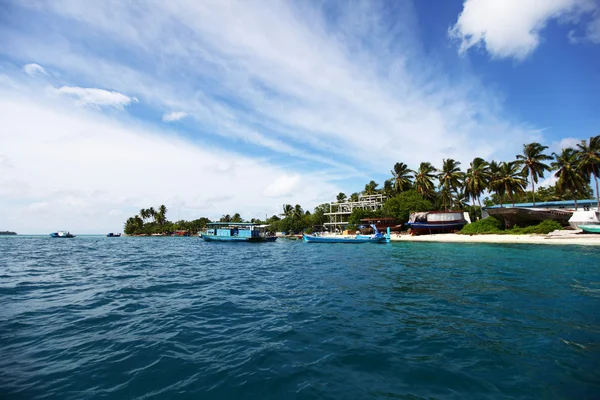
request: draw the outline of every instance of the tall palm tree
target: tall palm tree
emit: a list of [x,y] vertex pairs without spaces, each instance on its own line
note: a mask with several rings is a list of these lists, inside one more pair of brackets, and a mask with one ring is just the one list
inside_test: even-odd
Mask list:
[[231,218],[231,222],[238,223],[244,222],[243,221],[243,219],[239,213],[235,213]]
[[[451,193],[456,191],[462,187],[462,182],[464,177],[464,173],[460,171],[460,162],[456,161],[453,159],[444,159],[443,162],[442,168],[438,174],[439,185],[440,189],[445,190],[445,193]],[[452,204],[446,204],[446,196],[442,196],[444,210],[448,208],[446,206],[451,207]]]
[[391,171],[393,178],[395,192],[399,193],[408,189],[412,183],[411,179],[411,175],[413,171],[409,169],[407,165],[401,162],[396,163]]
[[465,176],[465,183],[464,194],[467,199],[477,200],[481,210],[481,203],[480,198],[482,193],[487,189],[491,175],[490,167],[489,163],[481,158],[476,157],[470,164]]
[[556,187],[559,194],[563,194],[568,191],[572,193],[576,211],[577,209],[577,198],[579,193],[584,190],[587,183],[583,174],[577,169],[578,163],[578,157],[576,151],[571,148],[564,148],[560,154],[554,153],[553,154],[555,160],[551,164],[552,169],[556,171],[554,175],[557,178]]
[[153,218],[154,222],[156,222],[156,216],[157,214],[154,208],[152,207],[151,207],[147,210],[149,215],[149,216]]
[[357,202],[359,199],[359,193],[352,193],[350,197],[349,196],[349,201],[353,202]]
[[141,208],[139,215],[141,217],[142,221],[145,221],[150,216],[149,214],[149,210]]
[[293,217],[297,218],[301,218],[304,212],[303,211],[302,207],[298,204],[296,204],[293,210]]
[[161,205],[159,208],[158,213],[158,221],[161,225],[165,223],[166,221],[166,214],[168,210],[167,209],[165,205]]
[[220,219],[220,222],[232,222],[231,216],[229,214],[225,214],[227,215],[223,215]]
[[527,173],[531,182],[532,188],[533,205],[535,206],[535,183],[537,183],[539,178],[544,178],[544,171],[550,170],[549,166],[542,162],[553,158],[543,153],[548,147],[536,142],[523,145],[523,154],[519,155],[516,155],[518,166],[522,166],[522,172],[523,174]]
[[383,191],[383,192],[388,198],[393,196],[394,192],[394,186],[393,179],[388,179],[384,182]]
[[414,182],[417,192],[422,196],[427,199],[432,199],[434,196],[434,185],[433,180],[436,176],[436,170],[431,163],[427,162],[422,162],[419,167],[418,171],[414,172]]
[[597,202],[598,209],[600,210],[600,195],[598,191],[598,177],[600,174],[600,134],[594,137],[590,137],[588,144],[583,140],[577,146],[578,167],[585,179],[589,182],[590,178],[593,177],[595,182]]
[[280,215],[286,217],[291,217],[293,214],[294,209],[292,205],[288,204],[284,204],[283,207],[283,213]]
[[505,190],[501,180],[501,164],[495,161],[491,161],[489,164],[490,175],[488,185],[489,189],[497,194],[499,198],[500,202],[500,207],[503,207],[503,201],[505,193]]
[[377,193],[377,189],[378,183],[374,182],[376,181],[371,180],[367,185],[366,183],[363,193],[367,195],[373,195]]
[[525,193],[525,188],[527,184],[526,177],[525,179],[521,170],[520,172],[520,166],[518,162],[515,161],[511,162],[502,162],[499,166],[498,185],[503,187],[503,193],[507,194],[511,200],[513,208],[515,204],[514,199],[514,195],[521,195]]
[[337,196],[337,202],[340,203],[345,201],[346,199],[346,195],[344,193],[340,192]]

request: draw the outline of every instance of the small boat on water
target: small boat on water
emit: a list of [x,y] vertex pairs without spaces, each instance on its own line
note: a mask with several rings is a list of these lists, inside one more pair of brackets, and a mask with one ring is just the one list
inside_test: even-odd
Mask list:
[[206,241],[233,242],[274,242],[277,238],[276,236],[271,234],[266,231],[267,225],[260,225],[252,223],[238,223],[217,222],[213,223],[208,223],[206,232],[199,233],[201,238]]
[[577,227],[581,229],[585,232],[590,233],[600,233],[600,224],[590,224],[586,225],[580,225]]
[[59,232],[54,232],[50,234],[50,237],[55,238],[73,238],[76,236],[67,231],[57,231]]
[[362,235],[358,234],[354,236],[349,237],[345,236],[319,236],[303,234],[303,240],[308,243],[346,243],[350,244],[369,243],[386,243],[390,242],[390,231],[388,227],[387,232],[385,235],[378,231],[376,225],[370,225],[375,233],[371,235]]
[[108,232],[107,237],[120,237],[121,235],[121,233],[109,233]]

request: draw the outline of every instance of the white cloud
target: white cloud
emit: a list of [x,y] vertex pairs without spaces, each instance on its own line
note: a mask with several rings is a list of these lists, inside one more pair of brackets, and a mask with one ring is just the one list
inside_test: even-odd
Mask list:
[[186,112],[177,112],[173,111],[175,112],[166,113],[162,116],[162,120],[166,122],[168,122],[177,121],[182,119],[188,115]]
[[106,106],[122,109],[133,102],[138,102],[137,98],[128,96],[118,92],[94,88],[87,88],[64,86],[56,89],[56,92],[63,95],[72,96],[78,99],[78,104],[85,106],[89,106],[98,108]]
[[26,64],[23,68],[24,72],[28,75],[32,77],[39,76],[47,75],[45,69],[41,66],[37,64],[33,63],[29,64]]
[[465,0],[463,11],[459,16],[456,24],[450,30],[451,37],[456,38],[460,43],[459,52],[465,52],[473,47],[481,46],[485,47],[492,57],[524,59],[536,49],[540,42],[540,33],[551,19],[572,19],[579,14],[596,10],[597,7],[592,0]]
[[293,175],[285,175],[278,177],[264,189],[263,194],[267,197],[273,197],[273,198],[289,196],[291,195],[301,181],[300,175],[295,174]]
[[[171,209],[168,218],[194,219],[203,216],[216,219],[223,213],[241,213],[244,218],[261,217],[280,212],[282,200],[264,196],[269,182],[280,182],[281,177],[298,176],[278,167],[234,153],[195,144],[175,136],[133,123],[128,119],[118,122],[105,115],[89,109],[68,107],[68,103],[53,101],[53,97],[45,97],[33,91],[29,96],[0,92],[0,119],[4,122],[0,134],[0,149],[11,155],[10,162],[15,168],[5,169],[0,176],[0,209],[11,227],[21,233],[46,233],[62,228],[77,233],[98,233],[121,230],[126,217],[136,214],[140,208],[164,204]],[[286,195],[307,208],[329,199],[339,188],[316,176],[304,175],[300,178],[306,185],[286,185],[278,194]],[[61,173],[49,166],[61,165]]]

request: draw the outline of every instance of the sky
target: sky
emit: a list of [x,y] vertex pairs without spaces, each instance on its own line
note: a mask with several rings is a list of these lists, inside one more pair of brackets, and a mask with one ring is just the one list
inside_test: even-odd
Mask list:
[[0,230],[45,234],[62,228],[78,234],[122,231],[124,221],[144,208],[166,204],[170,221],[239,213],[247,219],[279,214],[283,204],[299,204],[310,211],[316,205],[334,200],[337,193],[359,192],[370,179],[383,185],[396,161],[415,169],[425,160],[439,167],[445,157],[460,160],[464,171],[474,157],[500,161],[512,161],[526,143],[536,141],[548,146],[549,154],[600,133],[600,2],[596,0],[504,0],[276,1],[194,0],[158,1],[0,0]]

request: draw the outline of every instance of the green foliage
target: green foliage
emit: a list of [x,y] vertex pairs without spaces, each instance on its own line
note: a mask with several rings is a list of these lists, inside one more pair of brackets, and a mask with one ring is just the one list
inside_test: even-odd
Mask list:
[[465,226],[459,233],[460,234],[470,235],[477,234],[547,234],[556,230],[563,230],[562,226],[558,222],[550,220],[546,220],[536,225],[525,227],[520,227],[516,226],[511,229],[505,230],[504,231],[502,222],[495,218],[490,216],[490,217],[474,222]]
[[416,189],[411,189],[387,200],[383,207],[383,216],[396,218],[399,221],[404,222],[408,221],[410,212],[427,211],[432,210],[433,206],[430,201],[425,199],[418,193]]
[[506,231],[506,233],[511,234],[547,234],[556,230],[563,230],[562,226],[558,222],[551,220],[544,220],[540,224],[532,226],[524,227],[523,228],[516,226],[511,229]]
[[502,222],[495,218],[490,216],[484,219],[465,225],[459,233],[460,234],[470,235],[477,234],[499,234],[503,233],[503,226]]
[[[164,205],[161,205],[156,213],[153,207],[140,210],[140,215],[128,218],[124,227],[124,233],[128,235],[140,235],[163,234],[168,234],[178,230],[184,230],[193,235],[204,229],[207,223],[211,222],[210,219],[204,217],[190,221],[186,221],[182,220],[175,222],[168,221],[166,217],[167,209]],[[150,221],[145,221],[150,218],[154,219]]]

